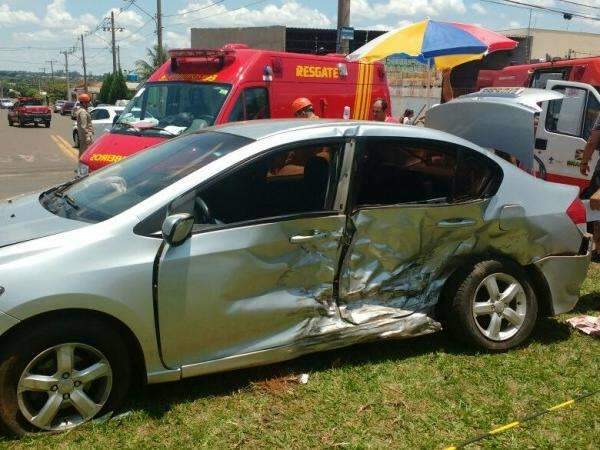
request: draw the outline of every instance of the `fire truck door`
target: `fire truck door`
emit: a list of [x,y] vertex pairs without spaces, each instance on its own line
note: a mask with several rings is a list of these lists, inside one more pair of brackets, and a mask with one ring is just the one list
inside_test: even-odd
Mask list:
[[[600,96],[594,87],[588,84],[558,80],[549,80],[546,89],[556,90],[564,94],[564,98],[549,101],[544,103],[536,131],[535,150],[535,158],[540,176],[550,181],[560,182],[585,187],[589,182],[591,175],[585,176],[581,175],[579,169],[582,153],[594,123],[600,111]],[[590,165],[593,169],[598,159],[598,152],[594,152]]]

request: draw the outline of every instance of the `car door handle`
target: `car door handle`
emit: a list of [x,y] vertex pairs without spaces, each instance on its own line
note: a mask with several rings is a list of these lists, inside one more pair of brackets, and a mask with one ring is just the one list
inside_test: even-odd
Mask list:
[[457,227],[476,225],[476,221],[472,219],[466,218],[452,218],[439,221],[437,224],[438,227],[446,228]]
[[291,244],[299,244],[315,240],[323,239],[327,237],[328,233],[316,231],[315,230],[312,234],[306,235],[299,235],[291,236],[289,240]]

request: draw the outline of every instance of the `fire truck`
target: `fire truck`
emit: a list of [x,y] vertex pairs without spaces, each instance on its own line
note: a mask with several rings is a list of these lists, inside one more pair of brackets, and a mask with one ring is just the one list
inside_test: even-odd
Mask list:
[[80,175],[95,170],[178,135],[226,122],[273,118],[288,118],[293,116],[291,104],[297,97],[307,97],[313,103],[316,114],[322,118],[340,118],[369,119],[371,112],[371,106],[375,99],[384,98],[390,106],[389,92],[384,67],[382,63],[366,64],[347,61],[342,54],[314,55],[252,49],[242,44],[229,44],[217,50],[197,49],[177,49],[169,51],[169,60],[153,73],[116,120],[111,130],[98,138],[80,158]]

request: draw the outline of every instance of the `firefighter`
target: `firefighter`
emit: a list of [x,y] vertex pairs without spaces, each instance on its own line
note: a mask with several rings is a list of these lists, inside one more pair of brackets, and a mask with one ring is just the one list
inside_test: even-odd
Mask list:
[[76,112],[77,132],[79,140],[79,155],[80,157],[87,149],[93,140],[93,128],[91,116],[88,111],[88,107],[90,102],[90,98],[88,94],[84,93],[79,95],[78,99],[81,106]]
[[320,119],[314,112],[314,108],[312,102],[307,98],[301,97],[294,100],[292,104],[292,109],[294,116],[298,118],[315,119]]

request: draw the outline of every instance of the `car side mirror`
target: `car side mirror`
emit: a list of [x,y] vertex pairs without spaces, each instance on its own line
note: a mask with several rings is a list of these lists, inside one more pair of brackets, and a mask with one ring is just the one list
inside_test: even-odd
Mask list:
[[120,114],[116,114],[113,119],[112,123],[113,125],[116,124],[120,116]]
[[185,213],[176,214],[170,215],[163,221],[162,230],[163,239],[172,247],[180,245],[187,240],[187,239],[191,234],[194,222],[194,218],[191,214]]

